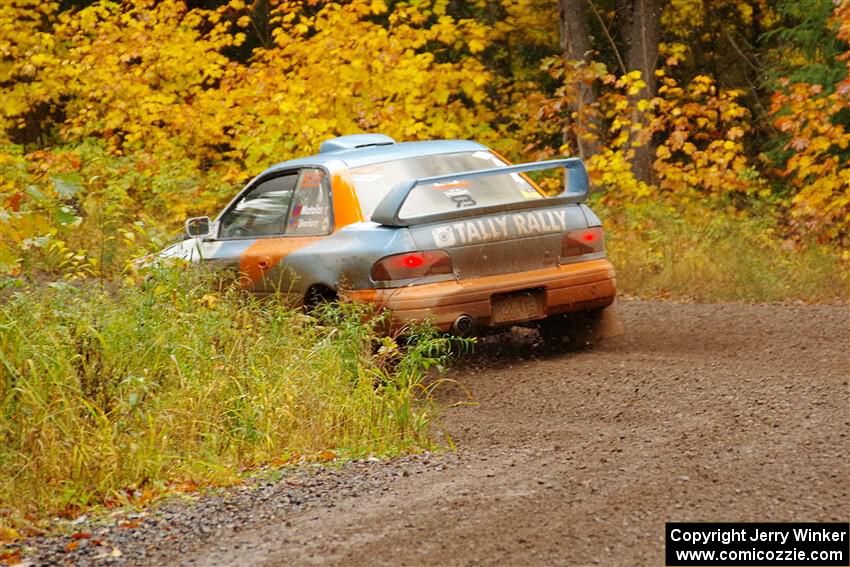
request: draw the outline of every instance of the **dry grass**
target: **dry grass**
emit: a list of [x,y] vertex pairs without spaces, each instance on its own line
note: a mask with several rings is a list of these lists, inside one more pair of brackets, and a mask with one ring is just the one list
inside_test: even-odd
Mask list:
[[363,308],[348,304],[329,308],[318,318],[308,317],[273,300],[260,302],[234,290],[212,294],[208,278],[191,271],[162,269],[143,285],[107,290],[92,284],[80,288],[64,284],[17,289],[0,303],[0,483],[0,507],[8,513],[0,522],[8,525],[53,514],[74,514],[97,503],[119,503],[160,492],[175,483],[224,483],[232,481],[240,469],[299,455],[390,454],[429,446],[430,406],[422,401],[422,370],[444,361],[450,342],[426,329],[416,329],[404,349],[378,334],[381,318],[364,316]]
[[836,247],[816,244],[792,245],[778,236],[781,232],[769,218],[741,217],[695,205],[685,210],[658,204],[617,208],[595,207],[605,223],[609,254],[618,271],[618,283],[622,294],[651,298],[671,298],[707,301],[747,301],[770,302],[794,301],[815,302],[847,302],[850,298],[850,263]]

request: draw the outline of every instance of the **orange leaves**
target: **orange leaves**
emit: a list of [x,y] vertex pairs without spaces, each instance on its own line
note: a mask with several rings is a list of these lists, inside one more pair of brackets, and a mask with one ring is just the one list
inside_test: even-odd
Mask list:
[[744,128],[738,126],[734,126],[729,128],[726,133],[726,137],[730,140],[735,140],[743,138],[745,132]]
[[797,190],[792,200],[792,217],[798,231],[814,233],[824,239],[836,239],[850,234],[850,171],[842,153],[850,146],[850,133],[836,115],[850,107],[850,93],[844,94],[838,90],[824,95],[818,85],[794,84],[786,86],[788,90],[776,92],[773,97],[771,110],[775,118],[774,125],[782,132],[789,136],[786,148],[791,152],[781,172]]
[[125,529],[130,530],[138,528],[141,524],[140,520],[136,519],[135,520],[131,520],[119,523],[118,527],[121,529]]
[[65,552],[71,552],[77,549],[80,545],[83,540],[87,540],[92,538],[92,534],[88,532],[80,532],[71,534],[71,541],[65,545]]
[[[837,37],[846,43],[850,43],[850,3],[845,0],[837,3],[833,13],[832,22],[837,28]],[[836,92],[841,96],[850,96],[850,73],[836,86]],[[844,61],[850,71],[850,49],[838,57]]]
[[191,493],[196,492],[200,489],[200,485],[197,481],[191,480],[190,480],[172,484],[169,488],[177,492],[186,493]]
[[749,192],[757,189],[759,182],[744,171],[751,170],[742,140],[750,129],[747,109],[738,103],[739,93],[733,90],[720,90],[708,76],[696,76],[686,87],[681,87],[671,77],[664,78],[656,102],[656,114],[653,122],[657,138],[660,133],[661,141],[657,148],[654,168],[660,189],[676,194],[695,192],[705,195],[718,195],[734,192]]
[[16,565],[21,563],[23,559],[22,556],[22,552],[20,548],[15,548],[8,550],[0,550],[0,565]]
[[329,462],[334,461],[337,457],[336,453],[332,451],[328,450],[323,450],[316,455],[317,462]]
[[[850,106],[850,74],[842,80],[826,89],[822,86],[803,83],[791,84],[786,80],[772,97],[771,112],[775,127],[789,137],[785,148],[789,153],[780,174],[784,176],[797,191],[791,200],[792,225],[798,233],[812,233],[822,240],[846,242],[850,235],[850,165],[846,151],[850,144],[850,136],[846,114]],[[831,20],[838,38],[850,42],[850,2],[836,2]],[[850,71],[850,50],[837,58],[844,61]]]

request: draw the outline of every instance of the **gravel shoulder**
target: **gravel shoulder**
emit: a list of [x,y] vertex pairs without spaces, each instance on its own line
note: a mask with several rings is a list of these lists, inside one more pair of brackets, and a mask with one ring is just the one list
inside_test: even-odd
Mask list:
[[407,457],[389,462],[352,462],[338,470],[310,469],[282,472],[280,479],[261,481],[192,502],[174,502],[134,519],[132,529],[117,527],[127,517],[102,526],[81,526],[93,535],[68,553],[69,537],[29,540],[31,563],[235,565],[663,565],[665,521],[849,521],[850,515],[850,310],[847,306],[708,305],[666,302],[627,301],[621,304],[625,335],[583,352],[544,352],[522,334],[487,339],[469,359],[450,373],[454,382],[442,384],[436,393],[443,410],[435,430],[458,446],[455,452]]

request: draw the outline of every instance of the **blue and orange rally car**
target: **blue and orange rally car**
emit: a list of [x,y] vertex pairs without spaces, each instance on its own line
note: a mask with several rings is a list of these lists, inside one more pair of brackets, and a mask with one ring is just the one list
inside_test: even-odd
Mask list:
[[[613,302],[616,293],[614,268],[606,258],[601,221],[585,203],[589,179],[580,158],[510,165],[486,147],[470,141],[428,141],[399,143],[381,134],[358,134],[324,141],[318,154],[277,164],[253,179],[213,221],[201,216],[186,221],[186,239],[161,252],[161,257],[176,256],[238,269],[247,287],[259,294],[286,293],[297,303],[309,304],[338,297],[369,302],[390,309],[399,321],[429,319],[441,329],[467,335],[488,328],[534,322],[543,327],[570,318],[563,314],[581,311],[596,313]],[[559,195],[547,197],[525,173],[563,167],[566,188]]]

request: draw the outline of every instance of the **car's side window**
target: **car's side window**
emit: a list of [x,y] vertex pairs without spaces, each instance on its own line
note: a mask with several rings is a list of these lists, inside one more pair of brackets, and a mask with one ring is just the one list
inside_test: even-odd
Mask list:
[[271,236],[284,234],[286,229],[286,221],[292,198],[300,172],[290,172],[273,178],[262,181],[242,196],[240,200],[223,215],[220,222],[219,238],[233,238]]
[[304,236],[324,235],[330,233],[332,220],[328,179],[324,171],[317,168],[305,168],[301,172],[295,189],[286,230],[286,235]]

